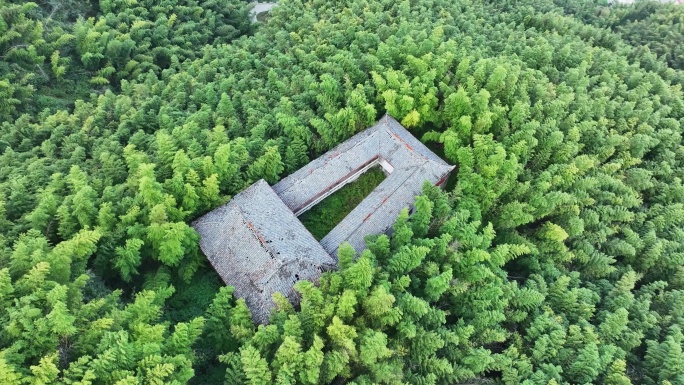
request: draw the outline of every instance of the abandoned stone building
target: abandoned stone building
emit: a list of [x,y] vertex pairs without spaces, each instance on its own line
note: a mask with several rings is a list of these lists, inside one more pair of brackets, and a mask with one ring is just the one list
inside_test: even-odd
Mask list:
[[[355,135],[271,187],[261,179],[236,196],[228,203],[208,213],[194,222],[193,226],[200,235],[200,247],[225,283],[235,287],[234,295],[246,301],[256,322],[266,323],[274,305],[271,298],[273,293],[280,292],[295,304],[298,298],[292,286],[299,280],[316,281],[324,271],[336,268],[337,249],[342,242],[348,242],[359,252],[365,248],[364,237],[371,234],[380,234],[390,229],[401,210],[413,204],[425,181],[442,186],[454,167],[445,162],[414,137],[392,117],[385,115],[377,124]],[[348,183],[352,182],[369,169],[377,166],[381,167],[387,177],[356,207],[319,242],[310,234],[297,217]]]

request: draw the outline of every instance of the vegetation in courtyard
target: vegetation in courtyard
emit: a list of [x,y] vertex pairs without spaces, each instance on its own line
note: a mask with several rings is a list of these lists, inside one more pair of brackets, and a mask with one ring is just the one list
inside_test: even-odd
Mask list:
[[320,202],[312,208],[303,214],[299,216],[300,220],[318,241],[326,235],[340,222],[367,196],[385,179],[385,175],[381,168],[375,167],[370,169],[353,182],[349,183]]
[[[7,384],[364,384],[684,384],[684,105],[681,45],[682,6],[640,2],[632,6],[610,5],[598,0],[471,1],[467,0],[288,0],[272,10],[268,23],[250,24],[247,3],[236,0],[49,1],[0,0],[0,382]],[[247,306],[216,278],[198,248],[198,236],[188,224],[262,177],[272,184],[377,120],[387,111],[426,143],[438,143],[447,161],[457,165],[446,192],[427,185],[412,216],[402,212],[391,236],[369,237],[367,250],[357,257],[347,245],[340,248],[339,270],[325,274],[318,286],[300,281],[301,305],[296,308],[276,296],[278,310],[267,325],[253,325]]]

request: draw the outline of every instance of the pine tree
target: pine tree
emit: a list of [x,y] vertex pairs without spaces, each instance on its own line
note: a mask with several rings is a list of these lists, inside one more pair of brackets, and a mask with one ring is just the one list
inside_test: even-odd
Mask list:
[[609,372],[605,378],[605,383],[608,385],[631,385],[632,383],[629,378],[626,374],[626,365],[625,361],[621,360],[617,360],[612,363],[610,367]]
[[240,358],[245,375],[250,385],[268,385],[272,383],[272,374],[269,369],[266,360],[263,359],[255,348],[249,345],[247,345],[240,350]]
[[432,218],[432,214],[434,205],[426,196],[422,195],[416,198],[415,205],[415,211],[411,217],[412,230],[415,237],[423,237],[427,234]]
[[663,383],[666,381],[673,383],[681,383],[684,379],[682,371],[682,362],[683,358],[681,340],[682,342],[682,333],[678,326],[673,326],[668,330],[667,334],[662,342],[655,341],[651,340],[647,341],[647,348],[644,365],[646,372],[644,378],[644,383],[649,384]]
[[134,238],[126,240],[126,244],[125,247],[117,247],[116,252],[117,258],[115,262],[115,266],[119,271],[124,281],[130,282],[132,276],[138,274],[137,267],[141,264],[140,248],[145,244],[142,240]]
[[271,184],[273,184],[277,181],[280,174],[285,170],[281,158],[281,156],[276,146],[271,146],[266,148],[266,152],[249,166],[248,175],[254,180],[262,178]]

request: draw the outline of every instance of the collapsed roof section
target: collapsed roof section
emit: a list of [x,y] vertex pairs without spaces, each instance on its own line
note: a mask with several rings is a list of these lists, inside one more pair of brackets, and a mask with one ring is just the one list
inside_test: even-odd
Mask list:
[[[415,196],[420,194],[424,181],[441,185],[453,169],[414,137],[389,115],[385,115],[376,125],[354,136],[271,187],[262,179],[235,196],[230,202],[206,214],[192,224],[200,236],[200,247],[225,283],[234,286],[236,296],[245,299],[256,322],[266,323],[273,306],[272,295],[279,291],[295,304],[299,299],[292,286],[299,280],[317,281],[323,272],[336,267],[336,256],[339,245],[346,240],[360,253],[365,247],[364,239],[366,235],[383,233],[392,226],[401,209],[412,206]],[[368,169],[375,166],[381,166],[388,176],[319,243],[296,217],[301,214],[343,186],[355,180]]]
[[376,125],[354,136],[274,185],[273,189],[283,201],[296,215],[300,215],[338,189],[355,180],[369,168],[377,165],[382,167],[388,176],[326,236],[321,240],[321,244],[330,255],[335,255],[340,244],[347,241],[359,252],[365,248],[364,238],[366,235],[383,233],[392,226],[402,208],[412,206],[416,195],[421,193],[423,181],[427,181],[438,185],[444,182],[454,167],[445,162],[409,133],[402,125],[389,115],[385,115]]

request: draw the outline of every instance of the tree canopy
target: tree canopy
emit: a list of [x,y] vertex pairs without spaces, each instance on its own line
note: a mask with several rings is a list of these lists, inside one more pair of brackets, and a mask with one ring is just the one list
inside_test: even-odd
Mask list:
[[[264,23],[250,24],[247,3],[236,0],[117,0],[94,2],[0,0],[0,379],[7,384],[380,384],[684,384],[684,145],[684,106],[681,40],[683,7],[652,2],[626,6],[595,0],[531,0],[475,2],[467,0],[283,0]],[[368,235],[368,249],[358,255],[345,244],[339,249],[339,270],[325,274],[317,284],[301,280],[295,285],[302,301],[296,308],[279,295],[269,325],[254,325],[247,305],[219,282],[198,247],[198,236],[188,223],[262,178],[271,184],[374,122],[386,111],[456,167],[445,191],[426,184],[411,216],[406,209],[397,219],[391,235]]]

